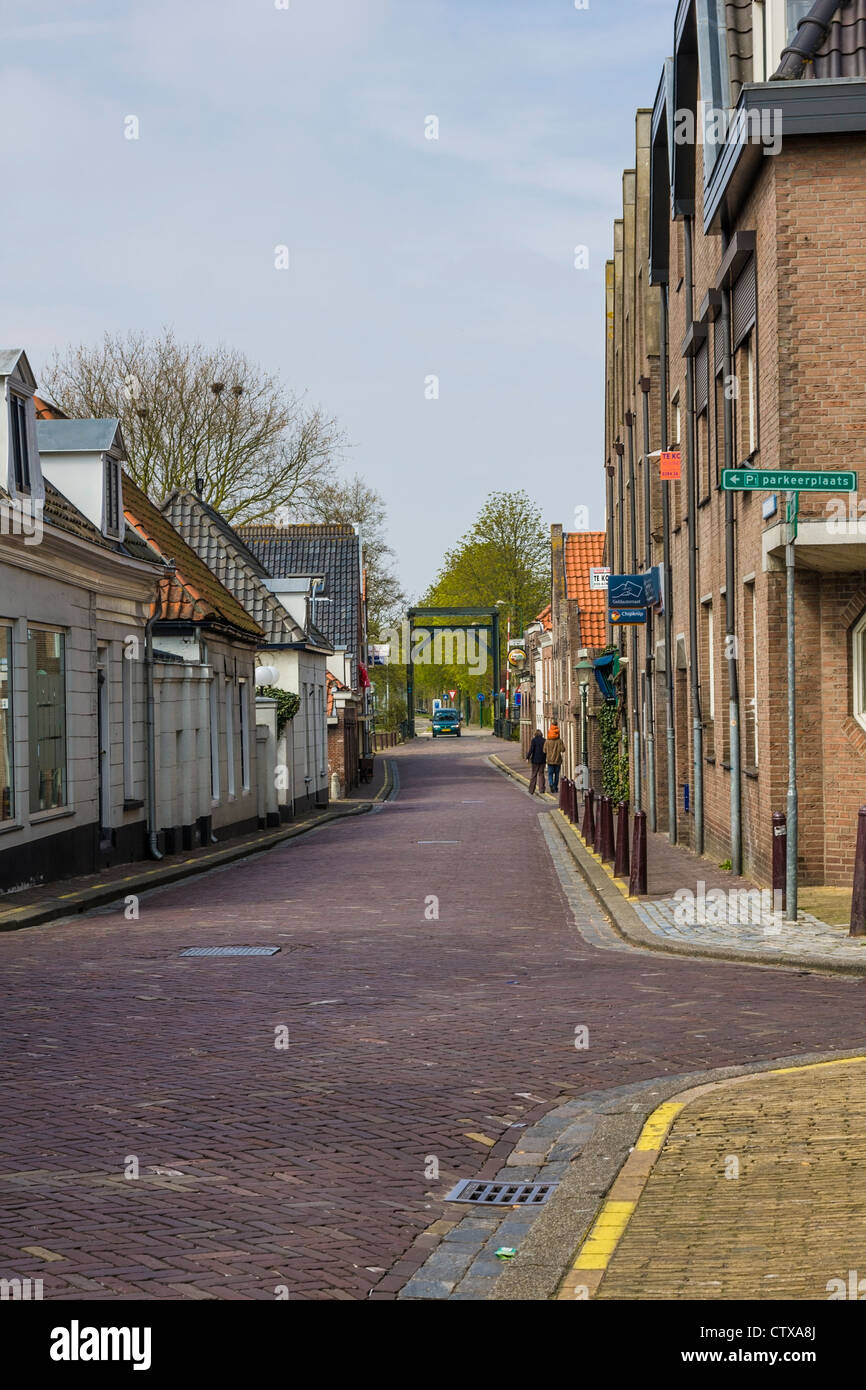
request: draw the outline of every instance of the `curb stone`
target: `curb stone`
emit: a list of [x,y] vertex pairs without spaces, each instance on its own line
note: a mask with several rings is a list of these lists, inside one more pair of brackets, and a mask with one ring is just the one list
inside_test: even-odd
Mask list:
[[10,911],[0,917],[0,932],[10,932],[86,913],[132,894],[141,894],[270,850],[290,840],[314,831],[327,824],[350,819],[375,810],[381,810],[386,802],[394,799],[400,789],[394,760],[387,759],[384,785],[371,801],[358,803],[341,810],[328,810],[306,823],[278,830],[255,841],[227,847],[192,861],[134,873],[124,879],[83,889],[62,897],[50,897],[37,904]]
[[[627,944],[657,953],[783,970],[807,970],[824,974],[861,978],[866,976],[866,950],[862,961],[841,961],[831,956],[807,951],[781,959],[778,952],[722,946],[716,948],[702,943],[678,942],[658,937],[645,926],[627,899],[627,888],[612,879],[585,847],[562,812],[551,807],[550,824],[556,828],[589,887],[603,908],[615,930]],[[526,784],[526,780],[494,755],[490,755],[489,762],[519,784]]]

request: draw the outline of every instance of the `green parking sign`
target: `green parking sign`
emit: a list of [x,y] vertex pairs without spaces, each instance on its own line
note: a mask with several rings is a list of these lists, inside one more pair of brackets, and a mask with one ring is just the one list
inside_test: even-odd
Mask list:
[[724,469],[721,476],[722,490],[737,491],[764,490],[769,491],[838,492],[855,492],[857,488],[857,474],[853,471],[764,470]]

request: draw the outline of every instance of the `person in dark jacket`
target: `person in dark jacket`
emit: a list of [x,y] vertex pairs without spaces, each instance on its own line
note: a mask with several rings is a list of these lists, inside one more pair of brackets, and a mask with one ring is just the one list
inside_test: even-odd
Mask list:
[[541,730],[537,729],[530,745],[527,757],[532,769],[529,790],[530,795],[536,794],[536,786],[538,785],[538,795],[544,795],[544,779],[546,759],[544,748],[545,741]]

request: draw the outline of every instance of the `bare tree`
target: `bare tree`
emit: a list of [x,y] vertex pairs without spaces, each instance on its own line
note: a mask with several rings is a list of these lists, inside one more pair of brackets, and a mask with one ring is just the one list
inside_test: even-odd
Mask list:
[[158,501],[176,488],[193,489],[200,478],[203,497],[235,524],[272,520],[279,510],[303,508],[316,486],[325,482],[345,447],[345,438],[336,421],[284,388],[277,378],[262,371],[236,349],[180,343],[167,328],[157,339],[136,332],[124,337],[106,334],[100,346],[74,345],[52,359],[45,374],[45,387],[62,411],[72,417],[119,417],[129,455],[129,470],[140,487]]

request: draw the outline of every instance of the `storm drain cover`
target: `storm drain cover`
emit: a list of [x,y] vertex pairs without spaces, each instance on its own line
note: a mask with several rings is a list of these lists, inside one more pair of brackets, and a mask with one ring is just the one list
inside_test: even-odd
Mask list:
[[447,1195],[444,1200],[479,1205],[521,1205],[536,1206],[545,1203],[559,1185],[555,1182],[543,1183],[522,1183],[488,1182],[477,1180],[461,1180]]
[[228,957],[251,956],[270,956],[282,950],[279,946],[219,946],[189,948],[179,953],[184,957]]

